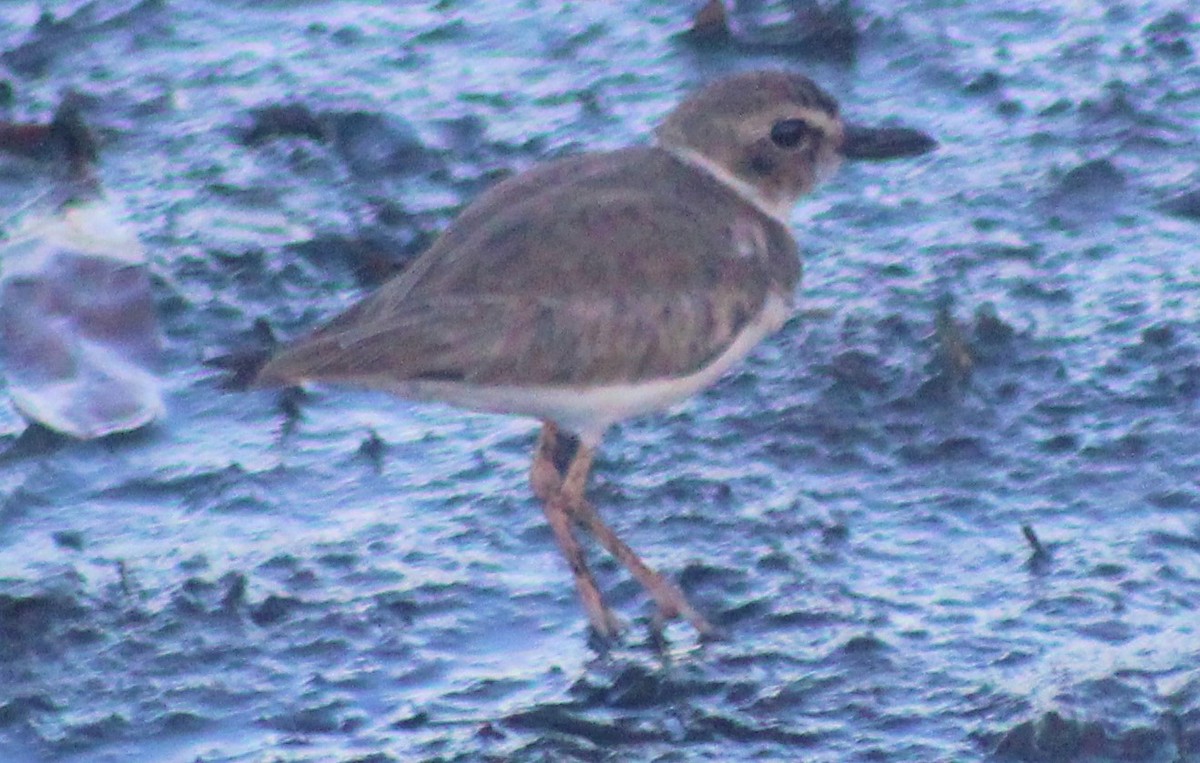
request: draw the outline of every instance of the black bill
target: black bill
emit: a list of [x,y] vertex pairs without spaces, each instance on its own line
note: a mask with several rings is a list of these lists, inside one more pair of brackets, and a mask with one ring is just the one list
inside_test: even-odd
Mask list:
[[938,146],[937,141],[927,134],[911,128],[895,127],[884,127],[876,128],[846,123],[844,130],[844,140],[840,152],[846,159],[859,160],[882,160],[918,156],[929,152]]

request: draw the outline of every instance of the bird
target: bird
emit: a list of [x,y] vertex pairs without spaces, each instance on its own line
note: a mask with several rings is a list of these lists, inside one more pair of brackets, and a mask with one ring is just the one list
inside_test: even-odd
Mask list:
[[[575,529],[585,530],[635,577],[656,605],[655,624],[684,617],[702,638],[721,635],[675,583],[646,564],[601,517],[584,492],[604,432],[617,422],[670,407],[712,384],[792,315],[802,270],[801,253],[788,225],[791,208],[847,159],[890,159],[924,154],[937,143],[922,131],[902,127],[868,128],[842,120],[837,101],[805,75],[793,71],[759,70],[724,76],[686,96],[658,125],[649,144],[552,159],[498,182],[467,206],[415,262],[314,332],[280,348],[258,371],[257,386],[342,385],[388,392],[409,400],[437,402],[474,410],[527,417],[541,422],[528,479],[573,579],[593,633],[607,641],[618,639],[623,627],[602,597]],[[563,441],[578,443],[563,469],[555,459]]]

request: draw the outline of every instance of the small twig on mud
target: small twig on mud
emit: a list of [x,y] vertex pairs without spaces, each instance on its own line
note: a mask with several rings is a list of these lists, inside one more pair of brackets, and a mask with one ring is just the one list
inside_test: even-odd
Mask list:
[[1030,560],[1030,564],[1035,565],[1039,565],[1049,560],[1050,556],[1049,551],[1041,542],[1031,525],[1027,524],[1022,524],[1021,529],[1022,533],[1029,544],[1033,552]]
[[115,565],[121,589],[125,596],[130,597],[134,595],[126,563],[123,559],[117,559]]

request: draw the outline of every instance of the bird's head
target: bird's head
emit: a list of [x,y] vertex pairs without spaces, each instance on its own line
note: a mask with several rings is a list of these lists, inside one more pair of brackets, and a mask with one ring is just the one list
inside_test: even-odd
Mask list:
[[654,132],[659,145],[731,182],[742,195],[751,194],[771,216],[784,219],[795,201],[833,173],[844,159],[887,159],[918,155],[933,149],[937,143],[923,133],[903,128],[868,128],[844,123],[837,102],[810,79],[800,74],[778,71],[757,71],[723,78],[697,91],[677,106]]

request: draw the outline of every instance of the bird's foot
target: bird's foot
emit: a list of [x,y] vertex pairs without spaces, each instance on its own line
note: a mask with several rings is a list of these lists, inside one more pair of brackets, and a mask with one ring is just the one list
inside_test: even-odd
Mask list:
[[654,623],[659,627],[674,619],[681,618],[686,619],[696,630],[704,641],[718,637],[718,629],[709,623],[691,604],[678,586],[655,572],[654,574],[643,579],[640,575],[639,579],[658,605]]
[[588,644],[599,652],[606,653],[619,645],[622,639],[622,635],[625,630],[625,624],[605,606],[603,612],[597,616],[589,611],[589,633]]

